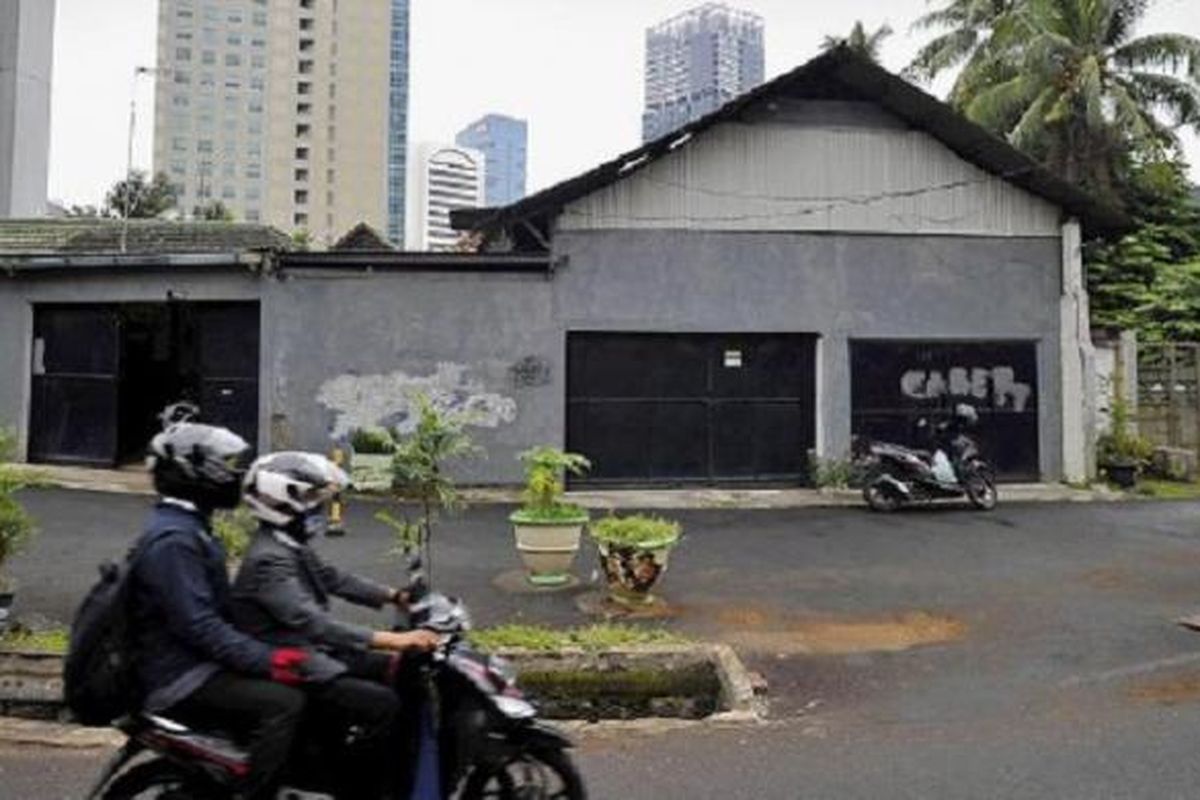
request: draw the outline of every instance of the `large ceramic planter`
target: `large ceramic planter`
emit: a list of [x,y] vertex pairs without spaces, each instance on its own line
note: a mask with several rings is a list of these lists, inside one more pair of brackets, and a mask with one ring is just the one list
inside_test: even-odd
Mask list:
[[355,453],[352,458],[350,472],[355,485],[360,488],[367,489],[387,489],[392,487],[392,466],[393,456],[389,454],[363,453]]
[[610,598],[623,605],[640,606],[655,602],[651,591],[667,568],[669,552],[677,542],[677,538],[658,542],[649,542],[638,545],[619,545],[597,539],[600,563],[606,579]]
[[582,531],[588,520],[587,514],[572,518],[549,520],[539,520],[527,517],[518,511],[510,516],[518,552],[527,571],[527,578],[530,583],[541,586],[553,586],[567,584],[571,578],[571,567],[579,547]]
[[1136,485],[1137,471],[1137,464],[1133,463],[1110,463],[1105,466],[1105,471],[1112,482],[1121,489],[1131,489]]

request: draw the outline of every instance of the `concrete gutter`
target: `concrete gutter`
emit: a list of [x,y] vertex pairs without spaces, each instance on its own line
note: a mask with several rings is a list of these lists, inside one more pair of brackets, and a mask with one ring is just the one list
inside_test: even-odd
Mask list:
[[[684,488],[676,489],[603,490],[567,492],[567,499],[588,508],[600,510],[619,509],[773,509],[863,506],[861,492],[848,489],[811,489],[797,488],[763,489]],[[28,467],[44,485],[67,489],[152,496],[154,492],[149,476],[144,469],[109,470],[53,465]],[[1053,483],[1031,483],[1027,484],[1003,484],[999,488],[1001,502],[1098,502],[1128,500],[1130,496],[1101,485],[1079,488]],[[520,489],[507,487],[469,487],[463,490],[468,503],[477,505],[521,503]],[[371,499],[382,495],[367,494],[363,499]]]

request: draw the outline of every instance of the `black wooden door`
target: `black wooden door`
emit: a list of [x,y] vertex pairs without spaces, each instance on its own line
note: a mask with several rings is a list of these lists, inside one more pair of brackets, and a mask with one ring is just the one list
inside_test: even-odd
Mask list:
[[979,423],[973,434],[1003,480],[1037,480],[1040,474],[1039,459],[1038,374],[1035,342],[856,341],[851,343],[852,401],[852,429],[855,434],[916,446],[928,444],[916,427],[917,419],[950,413],[957,403],[969,403],[979,412]]
[[118,456],[118,388],[120,352],[119,318],[115,307],[90,305],[70,306],[35,306],[29,453],[30,461],[49,463],[77,463],[101,466],[114,466]]
[[594,461],[586,482],[605,483],[804,481],[807,475],[807,453],[813,443],[815,428],[815,336],[792,334],[670,334],[578,332],[568,335],[568,376],[567,446]]
[[258,428],[260,349],[259,303],[204,303],[185,306],[184,313],[191,318],[185,328],[194,341],[195,364],[188,367],[194,368],[199,387],[199,402],[204,422],[227,427],[240,435],[253,446],[257,443]]

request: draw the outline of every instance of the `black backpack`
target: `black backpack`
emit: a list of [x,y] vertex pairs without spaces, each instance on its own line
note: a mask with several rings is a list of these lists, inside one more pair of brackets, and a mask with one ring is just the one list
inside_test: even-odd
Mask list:
[[143,698],[136,672],[130,609],[133,569],[137,558],[148,545],[170,531],[163,531],[129,552],[123,563],[108,562],[100,566],[100,579],[92,587],[77,610],[71,627],[68,652],[64,662],[63,680],[65,702],[77,722],[90,726],[106,726],[118,719],[139,709]]

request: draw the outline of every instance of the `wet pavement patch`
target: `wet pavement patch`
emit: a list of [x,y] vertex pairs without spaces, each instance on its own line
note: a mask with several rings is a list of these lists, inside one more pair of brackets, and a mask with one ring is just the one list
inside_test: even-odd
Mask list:
[[922,646],[958,641],[966,635],[969,626],[955,617],[918,611],[882,616],[804,616],[793,614],[773,614],[761,609],[737,609],[718,614],[717,621],[725,630],[720,638],[740,649],[788,655],[833,655],[878,652],[899,652]]
[[1127,689],[1127,695],[1134,700],[1162,705],[1175,705],[1200,701],[1200,671],[1195,671],[1165,679],[1161,678],[1136,684]]

